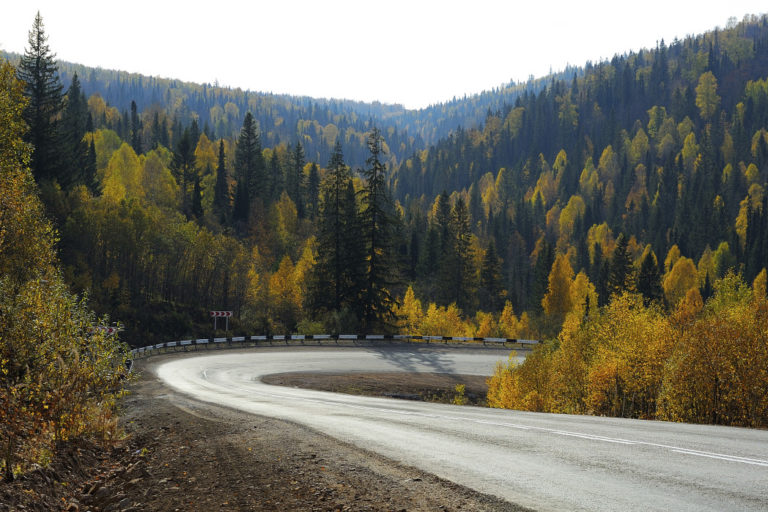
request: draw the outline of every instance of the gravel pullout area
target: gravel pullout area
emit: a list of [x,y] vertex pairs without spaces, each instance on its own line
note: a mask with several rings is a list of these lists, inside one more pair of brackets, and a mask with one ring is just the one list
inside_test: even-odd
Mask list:
[[[138,378],[130,386],[130,394],[123,400],[121,416],[128,438],[104,453],[89,444],[68,450],[64,460],[54,463],[55,470],[41,470],[12,484],[0,484],[0,510],[144,511],[366,511],[516,511],[524,509],[402,465],[302,426],[279,420],[251,415],[191,399],[172,390],[155,378],[150,368],[166,358],[159,357],[137,363]],[[419,389],[397,388],[407,394],[419,395]],[[392,374],[402,387],[403,375]]]

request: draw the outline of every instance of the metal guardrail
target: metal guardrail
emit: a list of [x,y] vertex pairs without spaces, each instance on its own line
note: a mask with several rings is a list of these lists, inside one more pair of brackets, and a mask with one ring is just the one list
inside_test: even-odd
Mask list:
[[436,342],[481,343],[530,345],[539,344],[539,340],[491,337],[463,337],[423,335],[353,334],[339,334],[299,335],[293,334],[291,335],[257,335],[222,338],[218,337],[191,339],[161,343],[133,349],[130,352],[133,357],[145,356],[155,353],[164,353],[170,348],[175,350],[179,347],[186,351],[189,347],[210,346],[215,346],[252,343],[256,345],[267,342],[273,346],[276,341],[284,345],[288,345],[292,342],[302,344],[309,340],[321,345],[325,341],[355,341],[362,340],[371,342],[382,341],[423,342],[429,343]]

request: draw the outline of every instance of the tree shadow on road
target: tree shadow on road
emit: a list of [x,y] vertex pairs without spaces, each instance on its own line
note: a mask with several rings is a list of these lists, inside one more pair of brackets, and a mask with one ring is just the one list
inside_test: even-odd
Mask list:
[[415,347],[411,346],[407,347],[389,346],[371,346],[367,348],[381,359],[400,369],[401,371],[413,373],[420,372],[429,372],[449,374],[456,373],[454,362],[448,353],[428,347]]

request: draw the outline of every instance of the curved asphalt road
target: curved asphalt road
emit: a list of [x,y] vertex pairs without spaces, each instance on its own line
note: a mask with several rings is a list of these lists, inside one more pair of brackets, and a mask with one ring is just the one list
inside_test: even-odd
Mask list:
[[354,396],[266,385],[258,381],[262,375],[291,371],[328,372],[380,371],[423,371],[489,375],[496,361],[505,359],[505,352],[491,350],[366,348],[362,349],[293,349],[216,354],[172,360],[157,367],[158,376],[176,389],[203,400],[258,414],[293,421],[452,481],[536,510],[751,511],[768,511],[768,431],[633,420],[531,413]]

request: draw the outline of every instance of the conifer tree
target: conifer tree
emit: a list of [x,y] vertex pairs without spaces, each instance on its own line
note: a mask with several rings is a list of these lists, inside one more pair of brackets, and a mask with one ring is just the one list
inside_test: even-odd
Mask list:
[[346,184],[346,189],[343,196],[342,207],[342,215],[344,222],[342,237],[342,247],[343,283],[342,290],[349,309],[358,318],[362,318],[364,312],[360,300],[366,285],[366,258],[361,219],[357,197],[353,181],[349,179]]
[[312,309],[316,312],[329,311],[339,311],[343,308],[352,308],[358,301],[360,294],[360,268],[363,262],[363,256],[358,248],[361,241],[357,216],[357,203],[349,170],[344,161],[341,144],[337,140],[329,162],[327,175],[322,184],[323,193],[319,211],[317,243],[318,249],[317,263],[313,269],[311,292]]
[[291,161],[286,185],[289,195],[296,205],[299,218],[304,218],[305,214],[304,193],[305,183],[304,174],[305,156],[303,148],[300,142],[297,142],[291,156]]
[[226,224],[229,215],[230,201],[230,197],[228,177],[227,173],[223,139],[221,139],[219,144],[218,161],[213,203],[214,210],[218,216],[219,220],[222,224]]
[[234,165],[237,182],[237,190],[235,200],[234,215],[236,220],[247,221],[255,197],[262,197],[264,192],[264,181],[265,167],[262,152],[260,139],[255,120],[249,111],[245,117],[236,148]]
[[317,164],[313,162],[310,168],[307,185],[307,208],[310,219],[314,219],[317,215],[318,209],[319,187],[320,183],[319,170]]
[[189,188],[190,184],[194,185],[195,179],[197,175],[195,150],[195,146],[189,129],[185,129],[179,139],[172,158],[171,167],[174,172],[179,183],[182,196],[182,209],[184,213],[188,218],[192,215]]
[[78,75],[74,74],[67,94],[60,125],[60,135],[64,152],[62,160],[62,169],[59,180],[61,185],[69,186],[79,183],[84,183],[90,186],[89,172],[87,168],[89,155],[89,145],[84,139],[88,117],[87,105],[84,95],[81,90]]
[[490,309],[490,311],[497,311],[501,309],[504,300],[502,285],[501,260],[498,255],[495,242],[491,237],[488,248],[485,253],[480,272],[480,279],[484,297],[481,307]]
[[555,259],[554,252],[550,244],[544,240],[540,251],[539,251],[533,271],[533,280],[531,288],[530,301],[530,307],[537,312],[542,312],[542,300],[548,288],[548,277]]
[[360,192],[361,202],[361,224],[367,264],[365,286],[361,299],[364,329],[387,328],[395,323],[395,309],[397,302],[390,288],[397,283],[397,271],[393,245],[394,229],[396,221],[385,179],[386,167],[382,159],[384,153],[383,138],[379,129],[374,127],[368,137],[368,148],[371,156],[366,160],[367,167],[363,171],[365,185]]
[[278,155],[278,151],[272,151],[269,163],[268,182],[268,190],[267,197],[269,201],[273,201],[280,197],[285,189],[285,179]]
[[61,178],[61,139],[58,132],[57,120],[62,109],[62,87],[59,80],[55,57],[48,46],[42,18],[39,11],[35,18],[28,40],[29,45],[21,59],[17,74],[25,84],[24,94],[28,101],[24,114],[24,119],[29,127],[25,140],[33,145],[34,149],[30,166],[36,181],[53,180],[66,181]]
[[[130,129],[131,145],[138,156],[143,153],[141,141],[141,134],[142,124],[139,117],[136,103],[132,99],[130,109]],[[196,145],[198,140],[193,138],[192,142]]]
[[201,189],[200,184],[200,178],[199,174],[195,174],[193,191],[192,200],[191,213],[194,218],[201,220],[203,216],[202,197]]
[[623,233],[619,235],[616,242],[616,246],[612,254],[609,270],[608,285],[607,285],[609,296],[620,294],[625,291],[630,291],[634,289],[634,284],[635,278],[630,255],[628,251],[628,241]]
[[440,282],[441,295],[445,303],[454,303],[461,309],[467,311],[474,307],[475,290],[473,260],[473,253],[471,245],[471,233],[469,221],[469,213],[463,198],[459,196],[450,211],[450,226],[447,232],[448,239],[446,243],[445,252],[441,263]]
[[647,304],[653,301],[659,302],[663,301],[663,290],[661,284],[661,277],[657,259],[655,254],[652,250],[648,250],[642,259],[637,279],[637,291],[643,295],[646,303]]
[[94,139],[91,135],[86,157],[83,175],[84,184],[88,187],[91,193],[95,194],[98,187],[98,181],[96,176],[97,170],[97,160]]

